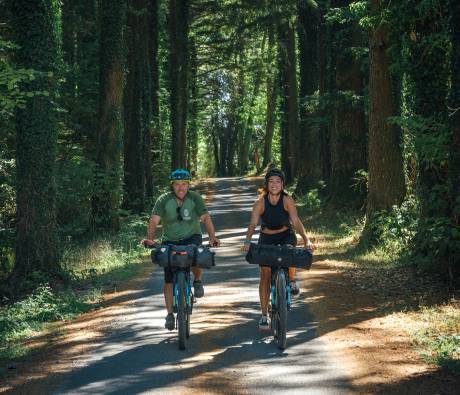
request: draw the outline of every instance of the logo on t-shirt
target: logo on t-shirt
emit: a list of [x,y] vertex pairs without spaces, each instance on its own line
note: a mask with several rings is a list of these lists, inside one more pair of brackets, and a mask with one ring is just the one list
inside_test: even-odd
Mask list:
[[186,207],[183,211],[183,220],[191,220],[191,217],[190,212]]

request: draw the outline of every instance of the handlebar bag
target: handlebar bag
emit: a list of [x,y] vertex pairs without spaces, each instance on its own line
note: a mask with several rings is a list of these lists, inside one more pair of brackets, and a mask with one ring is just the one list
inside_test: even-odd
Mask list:
[[187,245],[183,246],[170,246],[170,260],[169,262],[171,267],[181,268],[185,268],[189,267],[193,264],[195,255],[195,246],[191,245]]
[[310,269],[312,265],[313,259],[313,257],[312,252],[305,248],[294,248],[292,252],[293,256],[293,264],[296,268],[305,269]]
[[292,250],[296,249],[291,246],[263,245],[265,244],[251,244],[249,251],[246,256],[246,260],[250,263],[260,265],[274,267],[288,267],[292,266]]
[[166,245],[162,245],[152,250],[151,255],[152,262],[157,264],[162,267],[168,267],[169,265],[169,253],[170,247]]
[[194,265],[200,268],[210,269],[211,267],[215,266],[214,255],[215,255],[214,251],[212,251],[207,247],[201,246],[197,246],[196,249],[195,261]]

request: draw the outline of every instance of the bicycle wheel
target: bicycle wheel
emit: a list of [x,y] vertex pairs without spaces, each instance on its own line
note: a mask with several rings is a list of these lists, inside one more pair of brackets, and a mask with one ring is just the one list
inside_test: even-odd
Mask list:
[[179,344],[179,350],[185,350],[186,330],[186,318],[187,314],[186,297],[185,289],[186,285],[185,273],[183,271],[179,271],[177,275],[178,296],[177,307],[177,317]]
[[284,271],[280,270],[277,274],[276,285],[276,296],[277,314],[276,331],[278,343],[278,348],[282,350],[286,349],[286,341],[287,319],[287,312],[286,289],[286,280]]
[[186,322],[186,338],[189,338],[190,336],[190,314],[193,307],[193,297],[190,290],[189,291],[189,302],[187,307],[186,308],[186,316],[185,314]]

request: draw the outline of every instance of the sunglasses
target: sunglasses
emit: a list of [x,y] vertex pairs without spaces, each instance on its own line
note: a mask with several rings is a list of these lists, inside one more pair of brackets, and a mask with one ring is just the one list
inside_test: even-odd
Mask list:
[[177,220],[182,221],[183,219],[182,215],[181,214],[181,208],[179,205],[176,209],[177,216]]

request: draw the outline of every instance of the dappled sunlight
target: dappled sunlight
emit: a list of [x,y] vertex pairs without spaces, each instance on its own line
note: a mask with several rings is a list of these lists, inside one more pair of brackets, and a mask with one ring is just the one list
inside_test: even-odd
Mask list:
[[[223,246],[216,249],[216,267],[202,272],[206,297],[196,300],[191,317],[191,336],[184,351],[178,350],[177,332],[164,330],[163,271],[158,265],[145,264],[143,274],[151,274],[146,284],[145,276],[127,283],[125,288],[107,295],[102,310],[89,313],[73,322],[56,324],[60,333],[59,346],[54,347],[52,341],[44,335],[35,339],[38,344],[47,344],[60,363],[42,373],[36,372],[30,375],[30,381],[39,386],[58,378],[64,382],[56,393],[97,393],[111,387],[111,394],[139,393],[204,394],[208,393],[263,394],[274,390],[301,393],[372,393],[373,388],[384,388],[388,376],[400,380],[411,375],[429,374],[428,370],[421,370],[420,363],[408,348],[404,334],[394,332],[385,319],[388,306],[379,305],[371,296],[364,298],[350,289],[341,272],[336,272],[330,268],[351,266],[355,263],[337,254],[337,240],[324,238],[316,234],[319,244],[312,270],[296,272],[302,294],[293,299],[292,309],[288,314],[287,349],[279,351],[271,333],[258,332],[260,312],[258,288],[259,268],[246,262],[239,247],[246,230],[246,224],[240,224],[241,216],[222,211],[213,217]],[[228,220],[234,224],[222,226]],[[219,200],[216,194],[212,202]]]

